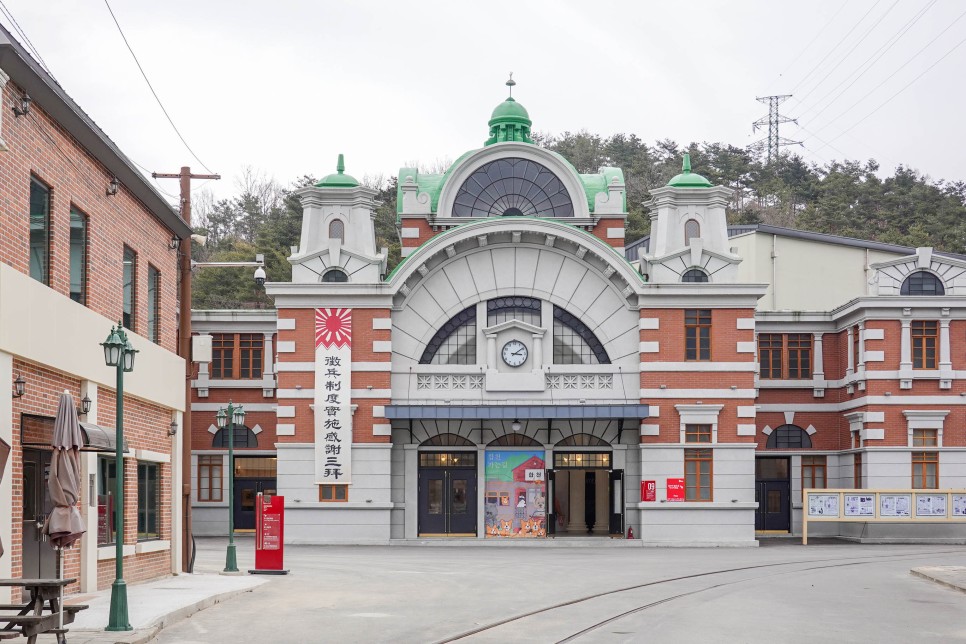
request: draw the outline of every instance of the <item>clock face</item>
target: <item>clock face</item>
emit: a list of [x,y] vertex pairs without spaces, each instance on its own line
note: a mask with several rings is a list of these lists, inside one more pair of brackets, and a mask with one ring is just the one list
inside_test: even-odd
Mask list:
[[513,367],[518,367],[522,365],[526,362],[528,355],[528,349],[523,343],[517,340],[511,340],[505,344],[502,350],[502,358],[507,365]]

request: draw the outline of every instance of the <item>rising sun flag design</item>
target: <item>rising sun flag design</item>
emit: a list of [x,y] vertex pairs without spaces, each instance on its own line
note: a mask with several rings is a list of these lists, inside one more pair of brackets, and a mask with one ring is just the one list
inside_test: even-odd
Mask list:
[[349,346],[351,339],[351,309],[321,309],[316,309],[316,348],[321,346],[327,349],[334,347],[339,348]]

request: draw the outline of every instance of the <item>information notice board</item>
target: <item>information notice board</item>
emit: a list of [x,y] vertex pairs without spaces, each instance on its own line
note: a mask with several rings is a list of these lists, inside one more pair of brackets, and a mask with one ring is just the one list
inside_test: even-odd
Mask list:
[[255,555],[255,569],[248,571],[254,574],[284,574],[288,572],[283,569],[284,549],[284,497],[275,495],[266,496],[259,492],[256,498],[256,532]]

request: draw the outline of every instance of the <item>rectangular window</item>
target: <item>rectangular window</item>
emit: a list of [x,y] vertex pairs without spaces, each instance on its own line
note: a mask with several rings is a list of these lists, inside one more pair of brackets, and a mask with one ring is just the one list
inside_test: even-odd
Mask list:
[[712,443],[712,426],[705,424],[688,424],[685,428],[685,442],[692,443]]
[[109,545],[115,543],[116,509],[115,497],[116,473],[116,463],[114,457],[99,457],[98,462],[98,498],[97,545]]
[[859,327],[857,325],[853,327],[852,342],[853,369],[857,372],[859,368],[859,363],[860,331]]
[[87,305],[87,274],[88,252],[88,217],[72,206],[70,213],[70,298],[76,302]]
[[912,452],[912,487],[924,489],[938,489],[939,456],[938,452]]
[[36,280],[46,285],[50,285],[49,266],[50,244],[50,189],[35,178],[31,177],[30,184],[29,207],[29,260],[30,276]]
[[812,375],[812,334],[759,334],[758,339],[758,346],[760,367],[758,376],[762,379],[810,379]]
[[781,379],[783,375],[782,363],[783,343],[783,336],[780,334],[760,334],[758,337],[758,344],[760,368],[760,379]]
[[222,490],[223,486],[223,458],[219,455],[199,455],[198,460],[198,502],[219,502],[223,500]]
[[827,487],[827,456],[802,456],[801,468],[802,470],[802,490],[810,488],[819,489]]
[[125,246],[123,252],[123,308],[122,323],[125,328],[130,330],[135,331],[135,313],[137,301],[136,285],[137,275],[137,255],[133,249]]
[[156,344],[160,344],[160,318],[159,314],[160,304],[160,286],[161,284],[160,273],[157,268],[149,264],[148,269],[148,290],[147,294],[148,300],[148,309],[147,313],[148,329],[148,338]]
[[787,341],[788,369],[788,379],[810,379],[812,376],[811,368],[812,362],[812,334],[787,334]]
[[690,361],[711,361],[711,341],[710,337],[711,327],[711,309],[692,309],[685,311],[685,360]]
[[240,333],[242,334],[212,334],[213,353],[210,374],[212,379],[260,379],[262,375],[264,352],[264,334]]
[[338,485],[322,484],[320,487],[319,498],[320,502],[347,502],[347,485]]
[[686,501],[712,501],[713,497],[712,477],[713,472],[712,449],[685,449],[685,457]]
[[913,446],[918,447],[938,447],[938,430],[934,429],[913,429]]
[[160,513],[161,505],[160,464],[151,462],[138,462],[138,503],[137,526],[138,540],[161,539],[161,524]]
[[863,489],[862,480],[862,453],[855,453],[853,461],[853,487],[856,489]]
[[938,326],[938,321],[926,321],[917,320],[911,323],[913,369],[937,369]]

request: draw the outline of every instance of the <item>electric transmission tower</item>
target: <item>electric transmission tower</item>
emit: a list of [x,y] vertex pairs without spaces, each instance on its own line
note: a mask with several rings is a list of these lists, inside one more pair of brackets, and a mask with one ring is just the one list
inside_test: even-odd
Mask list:
[[797,124],[797,120],[779,114],[779,106],[793,95],[777,95],[761,97],[756,97],[757,101],[768,104],[769,110],[768,115],[761,118],[753,123],[753,132],[767,125],[768,131],[767,137],[750,145],[749,149],[759,152],[767,150],[767,163],[770,164],[778,158],[780,147],[792,145],[802,145],[801,141],[793,141],[779,135],[779,125],[783,123],[792,122]]

